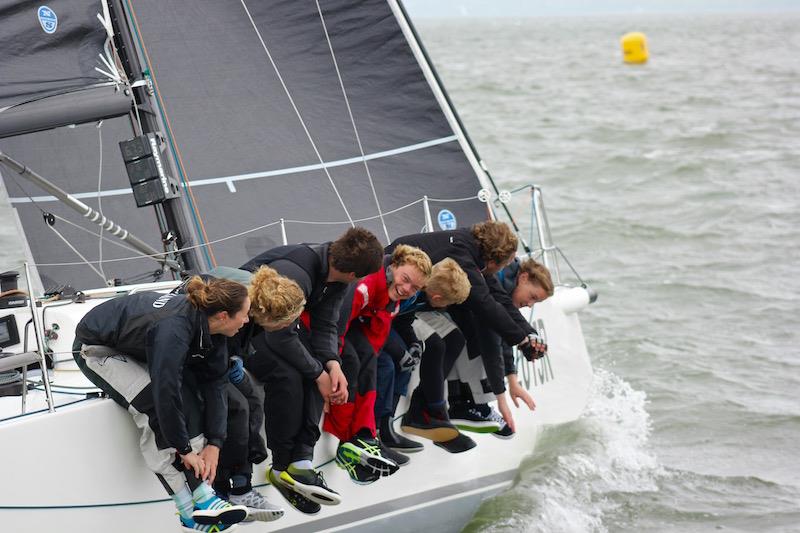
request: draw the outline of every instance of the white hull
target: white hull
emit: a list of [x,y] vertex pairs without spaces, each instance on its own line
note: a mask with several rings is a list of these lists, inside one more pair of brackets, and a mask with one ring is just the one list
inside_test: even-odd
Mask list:
[[[593,374],[576,311],[589,302],[583,289],[558,288],[555,296],[536,306],[535,322],[543,321],[551,354],[520,374],[521,381],[526,375],[538,407],[535,412],[515,408],[517,434],[512,440],[501,440],[489,435],[474,435],[479,446],[465,453],[452,455],[426,441],[425,451],[411,455],[411,463],[392,476],[369,486],[357,486],[330,461],[335,451],[335,440],[325,435],[315,450],[315,462],[321,465],[329,486],[343,495],[342,505],[324,508],[318,515],[309,517],[289,508],[284,519],[270,524],[257,523],[239,528],[244,531],[456,531],[461,529],[482,500],[511,486],[521,461],[535,449],[536,438],[543,425],[568,422],[579,417],[587,400]],[[62,533],[178,531],[174,507],[155,477],[147,470],[138,452],[136,430],[129,416],[111,400],[93,399],[58,408],[55,414],[44,412],[0,422],[4,482],[0,487],[0,515],[4,530],[19,533],[57,530]],[[54,308],[47,313],[46,324],[59,323],[61,337],[50,346],[55,351],[69,351],[74,326],[90,304],[77,304]],[[285,503],[273,488],[264,484],[264,464],[257,466],[253,481],[273,503]],[[0,417],[5,418],[19,409],[19,397],[0,399]],[[29,410],[41,406],[41,399],[30,398]],[[56,371],[56,383],[62,375],[76,376],[75,372]]]

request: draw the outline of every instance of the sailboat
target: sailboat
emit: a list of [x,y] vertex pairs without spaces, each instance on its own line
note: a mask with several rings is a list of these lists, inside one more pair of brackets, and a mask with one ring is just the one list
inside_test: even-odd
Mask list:
[[[476,449],[455,456],[429,445],[395,475],[367,487],[354,485],[332,462],[336,443],[325,435],[314,454],[330,486],[342,494],[343,503],[310,517],[291,510],[278,523],[246,526],[252,530],[301,531],[457,531],[467,522],[481,501],[511,486],[522,458],[535,451],[536,437],[544,427],[578,419],[588,398],[593,373],[577,314],[596,296],[584,284],[561,281],[563,256],[552,240],[539,187],[500,191],[467,134],[400,0],[169,0],[47,0],[46,6],[5,0],[0,7],[0,176],[22,239],[25,258],[23,293],[16,289],[15,273],[6,274],[0,305],[0,373],[22,372],[22,396],[0,397],[0,438],[4,479],[0,492],[0,516],[4,529],[15,532],[176,531],[173,505],[138,454],[136,431],[128,415],[90,386],[71,361],[73,328],[88,309],[112,297],[143,290],[172,290],[183,273],[205,271],[219,265],[235,266],[281,243],[330,241],[351,225],[364,225],[386,242],[405,234],[467,226],[490,217],[508,221],[520,233],[525,253],[538,257],[554,272],[556,295],[524,312],[547,338],[550,355],[531,364],[519,357],[521,378],[538,402],[535,412],[516,410],[517,435],[509,441],[478,434]],[[530,196],[531,234],[523,235],[510,208],[516,195]],[[263,464],[257,466],[253,480],[271,501],[282,501],[265,481]]]

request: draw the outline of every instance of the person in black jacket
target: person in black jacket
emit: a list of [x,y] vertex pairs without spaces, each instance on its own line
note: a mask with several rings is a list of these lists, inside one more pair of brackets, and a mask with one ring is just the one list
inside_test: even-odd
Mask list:
[[221,278],[205,282],[196,276],[186,285],[186,294],[165,294],[145,292],[112,299],[90,310],[77,325],[74,348],[76,363],[91,381],[130,413],[141,431],[140,446],[144,458],[175,502],[184,531],[207,531],[210,525],[220,531],[229,531],[247,517],[247,507],[234,506],[216,497],[209,484],[213,483],[221,445],[226,436],[228,361],[226,337],[233,337],[248,320],[250,301],[245,286]]
[[[497,428],[486,429],[498,438],[511,438],[514,433],[513,426],[509,424],[486,403],[479,399],[486,388],[480,379],[487,375],[481,365],[462,359],[460,367],[456,367],[456,378],[448,382],[450,410],[458,415],[453,421],[463,429],[482,430],[476,423],[488,419],[494,421]],[[554,287],[550,274],[546,267],[529,258],[523,261],[517,259],[493,276],[497,289],[502,290],[497,296],[510,301],[515,309],[530,307],[553,295]],[[482,360],[496,360],[501,356],[510,398],[518,408],[520,399],[533,411],[535,402],[528,392],[518,382],[516,365],[512,348],[496,332],[484,327],[467,312],[459,317],[459,327],[472,333],[471,340],[479,345],[478,349],[491,355]],[[529,361],[544,356],[547,349],[544,339],[538,338],[537,349],[527,346],[521,352]]]
[[[428,253],[434,263],[448,257],[454,259],[466,273],[471,285],[469,296],[463,304],[448,307],[448,311],[458,325],[458,314],[469,313],[484,327],[494,331],[510,346],[531,347],[538,341],[532,336],[536,332],[519,313],[499,286],[493,276],[513,260],[519,241],[507,224],[496,221],[487,221],[476,224],[469,228],[404,236],[394,240],[387,248],[388,253],[399,244],[408,244],[419,248]],[[502,358],[485,350],[480,350],[478,344],[470,341],[471,330],[461,329],[467,338],[468,351],[472,357],[483,356],[492,392],[496,395],[499,410],[505,420],[513,427],[513,418],[505,397],[504,370]]]
[[[341,404],[347,401],[347,381],[342,371],[339,355],[337,326],[342,299],[348,283],[380,269],[384,251],[376,237],[366,229],[354,227],[334,242],[315,245],[303,244],[282,246],[270,250],[249,261],[242,268],[251,271],[262,265],[268,265],[281,274],[297,282],[307,299],[300,321],[291,317],[265,325],[262,332],[253,332],[252,343],[255,353],[246,360],[245,367],[264,384],[265,396],[264,404],[267,444],[272,453],[273,464],[268,473],[269,480],[292,506],[304,513],[313,514],[320,510],[320,505],[340,504],[340,496],[326,485],[320,473],[312,467],[313,449],[320,436],[319,421],[327,403]],[[254,314],[259,307],[254,301]]]

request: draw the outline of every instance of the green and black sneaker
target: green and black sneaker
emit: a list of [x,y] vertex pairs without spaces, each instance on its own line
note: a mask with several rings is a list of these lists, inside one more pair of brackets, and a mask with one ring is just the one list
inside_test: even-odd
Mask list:
[[[337,449],[336,460],[337,465],[345,469],[354,481],[360,481],[362,477],[372,478],[374,476],[362,476],[357,473],[363,469],[356,468],[360,466],[365,468],[367,473],[375,474],[379,477],[392,475],[399,469],[397,463],[382,455],[379,442],[373,437],[357,436],[348,441],[340,443]],[[352,470],[349,466],[353,466]]]
[[287,470],[281,473],[280,479],[286,484],[290,485],[294,491],[299,493],[310,500],[322,505],[338,505],[341,501],[341,496],[335,491],[329,488],[326,484],[322,473],[314,469],[301,469],[290,465]]
[[290,505],[302,513],[311,515],[316,514],[321,510],[321,506],[317,503],[296,492],[277,475],[274,470],[270,468],[267,472],[267,479],[284,498]]

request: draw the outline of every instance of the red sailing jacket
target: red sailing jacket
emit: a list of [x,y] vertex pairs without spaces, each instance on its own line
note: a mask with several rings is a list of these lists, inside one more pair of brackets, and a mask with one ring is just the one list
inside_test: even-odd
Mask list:
[[341,309],[340,323],[346,319],[345,328],[340,327],[340,341],[342,341],[350,326],[355,323],[362,331],[377,355],[385,343],[390,331],[392,319],[399,313],[399,302],[389,300],[386,273],[386,269],[382,269],[365,277],[357,283],[353,294],[349,317],[345,318],[346,306]]

